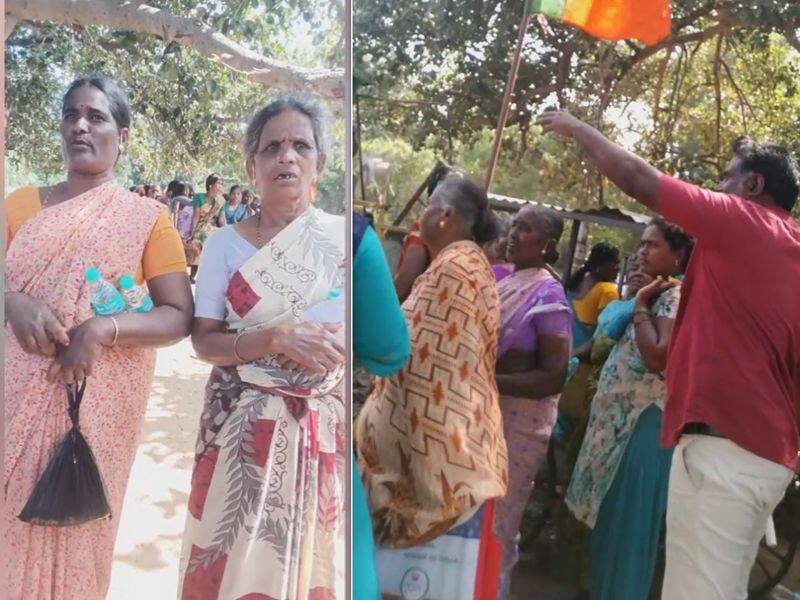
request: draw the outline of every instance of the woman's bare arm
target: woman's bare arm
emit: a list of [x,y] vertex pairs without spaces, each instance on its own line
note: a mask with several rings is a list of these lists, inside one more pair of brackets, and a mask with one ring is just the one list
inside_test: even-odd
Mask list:
[[570,350],[570,340],[568,336],[554,335],[544,335],[539,337],[537,341],[538,345],[535,368],[513,373],[497,373],[496,378],[499,391],[502,395],[534,399],[546,398],[562,391],[566,376]]

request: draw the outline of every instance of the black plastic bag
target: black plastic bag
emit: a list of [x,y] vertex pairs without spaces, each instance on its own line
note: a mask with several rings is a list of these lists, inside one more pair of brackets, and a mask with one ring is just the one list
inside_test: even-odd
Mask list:
[[25,522],[37,525],[52,526],[73,526],[105,518],[111,515],[100,474],[92,452],[79,428],[79,410],[86,384],[85,378],[79,389],[67,385],[68,411],[73,426],[58,447],[18,518]]

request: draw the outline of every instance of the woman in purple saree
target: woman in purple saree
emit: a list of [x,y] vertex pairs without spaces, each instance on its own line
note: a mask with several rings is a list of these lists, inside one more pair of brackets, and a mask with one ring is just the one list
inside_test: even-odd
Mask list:
[[558,259],[556,247],[563,230],[563,222],[552,210],[536,207],[525,207],[515,217],[508,237],[507,258],[510,264],[501,270],[495,266],[501,314],[496,375],[509,460],[509,479],[507,496],[496,504],[495,534],[502,547],[501,579],[499,598],[508,598],[510,590],[510,574],[517,560],[517,537],[522,516],[530,494],[536,474],[546,454],[551,432],[556,421],[558,400],[564,382],[571,349],[572,317],[563,287],[552,275],[546,265]]

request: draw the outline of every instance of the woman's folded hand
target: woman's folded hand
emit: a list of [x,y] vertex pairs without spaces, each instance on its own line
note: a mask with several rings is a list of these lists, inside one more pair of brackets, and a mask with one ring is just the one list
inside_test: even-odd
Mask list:
[[285,368],[289,365],[296,370],[309,374],[322,374],[335,370],[344,363],[344,338],[339,334],[342,328],[341,324],[302,323],[295,325],[282,327],[283,330],[279,340],[279,354],[286,358],[282,362]]
[[5,296],[6,319],[10,323],[15,336],[25,352],[47,356],[55,356],[57,343],[66,346],[70,343],[67,330],[47,305],[35,298],[19,292],[7,292]]
[[55,381],[60,377],[65,384],[74,384],[90,376],[94,365],[101,355],[104,348],[112,342],[114,329],[110,319],[94,317],[86,321],[71,331],[69,344],[67,347],[59,346],[56,358],[48,370],[47,377],[49,381]]

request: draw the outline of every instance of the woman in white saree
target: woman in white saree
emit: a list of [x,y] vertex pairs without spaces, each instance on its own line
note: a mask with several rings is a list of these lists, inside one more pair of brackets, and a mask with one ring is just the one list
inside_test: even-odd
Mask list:
[[337,297],[344,284],[345,226],[344,218],[327,214],[311,205],[312,192],[325,164],[322,119],[316,105],[291,98],[277,101],[257,112],[247,128],[245,147],[248,172],[263,200],[260,214],[219,230],[205,244],[198,273],[193,344],[199,357],[214,365],[206,390],[181,558],[180,598],[204,600],[254,598],[305,600],[344,598],[344,474],[345,462],[343,364],[343,299]]

